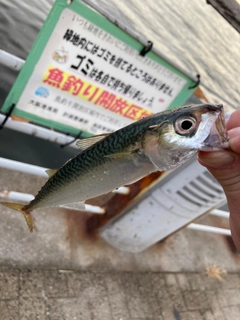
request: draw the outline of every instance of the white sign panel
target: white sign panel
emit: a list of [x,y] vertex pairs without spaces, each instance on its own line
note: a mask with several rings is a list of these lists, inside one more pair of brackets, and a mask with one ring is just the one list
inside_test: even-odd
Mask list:
[[139,52],[69,9],[65,7],[28,82],[17,104],[17,108],[45,119],[71,126],[95,134],[113,131],[135,120],[166,109],[186,84],[185,80],[158,63],[146,57],[140,57]]

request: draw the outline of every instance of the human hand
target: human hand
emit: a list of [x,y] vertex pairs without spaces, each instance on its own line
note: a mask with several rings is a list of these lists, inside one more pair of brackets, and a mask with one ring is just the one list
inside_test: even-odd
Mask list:
[[198,153],[198,157],[199,163],[206,167],[210,172],[218,181],[222,186],[227,198],[230,214],[230,226],[233,240],[239,252],[240,252],[240,110],[236,110],[238,111],[233,112],[226,124],[226,126],[230,140],[229,139],[230,150],[225,150],[213,152],[205,152],[201,151]]

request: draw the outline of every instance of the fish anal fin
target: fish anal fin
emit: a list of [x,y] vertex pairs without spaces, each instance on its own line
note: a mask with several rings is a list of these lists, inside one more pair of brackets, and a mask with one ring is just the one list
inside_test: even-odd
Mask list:
[[50,179],[58,170],[59,169],[49,169],[45,170],[45,171]]
[[27,224],[30,231],[31,232],[32,232],[34,228],[34,224],[33,219],[30,211],[29,214],[25,209],[26,206],[22,204],[15,203],[1,202],[1,204],[7,207],[22,213],[23,214]]
[[88,149],[86,148],[90,147],[96,143],[100,141],[109,135],[110,134],[102,134],[93,136],[83,139],[81,139],[77,140],[76,145],[79,148],[83,150]]
[[81,211],[85,211],[85,203],[83,202],[73,202],[75,203],[71,203],[60,205],[59,206],[60,208],[71,209],[79,210]]

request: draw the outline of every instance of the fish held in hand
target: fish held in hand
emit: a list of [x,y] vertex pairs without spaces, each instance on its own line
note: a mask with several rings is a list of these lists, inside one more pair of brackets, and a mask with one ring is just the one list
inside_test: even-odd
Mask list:
[[224,124],[223,105],[202,104],[192,106],[185,106],[177,109],[169,110],[149,116],[109,134],[104,134],[77,141],[77,145],[82,150],[79,154],[65,164],[58,170],[49,170],[49,179],[30,203],[26,205],[11,203],[1,203],[4,205],[23,213],[31,232],[33,228],[31,212],[36,209],[48,207],[53,207],[81,202],[109,192],[123,185],[128,185],[157,170],[163,171],[175,168],[182,164],[191,157],[199,150],[214,150],[228,147],[228,136]]

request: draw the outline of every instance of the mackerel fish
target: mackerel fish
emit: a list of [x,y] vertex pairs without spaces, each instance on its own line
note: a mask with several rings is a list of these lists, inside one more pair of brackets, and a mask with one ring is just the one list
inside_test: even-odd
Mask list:
[[178,167],[191,157],[199,150],[205,150],[209,151],[228,147],[228,136],[224,124],[224,114],[222,105],[208,104],[190,105],[152,115],[135,122],[112,133],[93,136],[86,139],[78,140],[77,145],[81,150],[78,155],[71,159],[58,170],[52,170],[48,172],[49,178],[32,201],[26,205],[15,203],[1,203],[4,205],[23,213],[29,228],[31,232],[34,226],[31,212],[36,209],[78,203],[109,192],[121,186],[130,184],[157,170],[164,171]]

